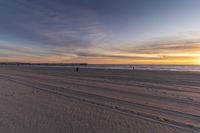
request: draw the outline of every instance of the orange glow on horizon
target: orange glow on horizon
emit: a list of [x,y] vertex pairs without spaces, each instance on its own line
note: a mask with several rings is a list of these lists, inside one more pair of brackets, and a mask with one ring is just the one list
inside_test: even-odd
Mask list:
[[9,58],[5,59],[6,58],[2,59],[0,57],[1,62],[18,62],[35,63],[81,63],[98,64],[155,64],[172,65],[200,65],[200,57],[199,59],[193,58],[188,58],[188,57],[184,59],[175,58],[173,59],[169,58],[171,59],[166,58],[166,59],[159,58],[161,59],[135,59],[117,58],[77,58],[73,59],[57,58],[47,58],[39,59],[39,60],[36,58],[28,58],[22,57],[24,58],[12,59]]
[[67,54],[63,56],[57,56],[51,55],[40,57],[39,58],[34,56],[14,56],[4,57],[0,57],[0,62],[16,62],[35,63],[80,63],[99,64],[152,64],[171,65],[200,65],[200,54],[196,53],[192,53],[192,50],[191,52],[185,53],[166,53],[160,54],[162,53],[154,54],[136,54],[122,53],[118,54],[116,53],[112,53],[112,55],[106,56],[99,56],[95,57],[91,56],[87,57],[77,56],[68,56]]

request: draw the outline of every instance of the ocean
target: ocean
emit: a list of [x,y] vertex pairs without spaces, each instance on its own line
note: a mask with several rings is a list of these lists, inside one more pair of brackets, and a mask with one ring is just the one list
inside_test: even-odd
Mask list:
[[110,65],[104,64],[99,65],[95,64],[88,64],[90,65],[85,65],[67,66],[69,65],[65,66],[50,66],[53,67],[71,67],[69,68],[74,67],[85,68],[102,69],[121,69],[132,70],[134,66],[135,71],[136,70],[147,70],[164,71],[200,71],[200,65],[138,65],[128,64],[112,65],[114,64]]

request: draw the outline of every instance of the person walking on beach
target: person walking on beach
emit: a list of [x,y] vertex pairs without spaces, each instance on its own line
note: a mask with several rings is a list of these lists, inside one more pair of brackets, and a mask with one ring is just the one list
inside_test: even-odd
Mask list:
[[79,72],[79,68],[77,66],[76,71],[77,72]]

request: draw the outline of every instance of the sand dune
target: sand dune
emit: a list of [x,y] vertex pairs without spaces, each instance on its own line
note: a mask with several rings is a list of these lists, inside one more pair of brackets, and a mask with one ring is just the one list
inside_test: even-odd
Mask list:
[[77,74],[73,68],[34,67],[0,66],[0,132],[5,133],[67,133],[132,133],[171,133],[200,132],[200,73],[194,72],[141,71],[121,70],[82,69]]

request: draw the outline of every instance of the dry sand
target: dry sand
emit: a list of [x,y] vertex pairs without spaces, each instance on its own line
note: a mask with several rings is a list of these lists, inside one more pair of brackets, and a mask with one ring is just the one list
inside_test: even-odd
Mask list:
[[67,68],[63,68],[20,66],[0,66],[0,133],[171,133],[200,132],[200,73],[196,72],[179,72],[145,71],[117,70],[83,69],[80,69],[79,73],[75,73],[75,69]]

